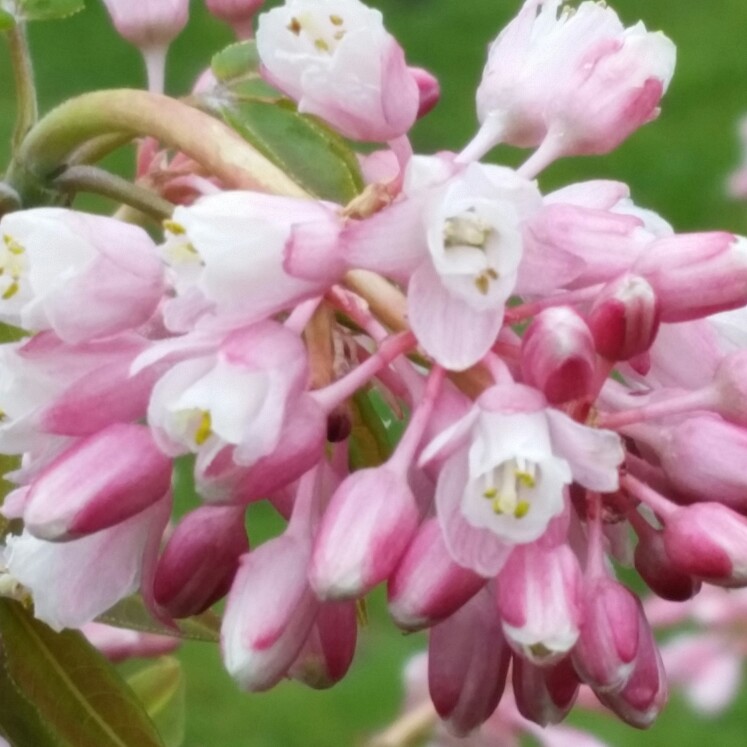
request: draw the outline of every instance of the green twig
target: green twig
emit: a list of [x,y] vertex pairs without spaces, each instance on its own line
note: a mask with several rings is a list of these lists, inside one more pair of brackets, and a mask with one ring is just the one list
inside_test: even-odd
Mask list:
[[174,205],[150,190],[132,183],[125,179],[93,166],[87,165],[70,166],[60,175],[53,180],[53,186],[61,191],[69,193],[86,192],[98,194],[134,208],[159,221],[169,218],[173,212]]
[[23,139],[36,122],[38,117],[37,101],[33,70],[24,22],[18,22],[14,27],[8,30],[8,36],[11,60],[14,74],[17,106],[16,120],[12,140],[12,145],[14,154],[20,147]]

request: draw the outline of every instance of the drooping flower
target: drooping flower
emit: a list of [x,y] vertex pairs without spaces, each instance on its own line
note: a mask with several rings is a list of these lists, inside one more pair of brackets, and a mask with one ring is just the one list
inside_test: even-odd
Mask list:
[[260,15],[257,35],[257,46],[267,80],[297,101],[300,111],[317,115],[331,124],[343,134],[354,139],[387,142],[405,134],[415,122],[419,106],[418,84],[406,64],[403,51],[394,38],[385,30],[380,12],[367,7],[357,0],[288,0],[285,5]]

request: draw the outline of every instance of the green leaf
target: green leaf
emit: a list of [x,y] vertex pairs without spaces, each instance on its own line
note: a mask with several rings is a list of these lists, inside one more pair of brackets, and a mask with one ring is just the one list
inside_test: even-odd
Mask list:
[[0,727],[15,747],[165,747],[155,728],[130,689],[107,660],[76,631],[55,632],[33,617],[21,604],[2,598],[0,608]]
[[65,18],[83,10],[85,6],[84,0],[17,0],[18,12],[18,18],[29,21],[42,20],[52,20]]
[[179,661],[172,657],[163,657],[127,678],[127,682],[140,701],[158,729],[166,747],[181,747],[185,736],[186,707],[185,702],[185,679]]
[[4,323],[0,323],[0,344],[19,341],[31,335],[30,333],[18,327]]
[[241,42],[233,43],[213,56],[211,63],[212,72],[220,83],[227,83],[250,75],[259,76],[259,69],[260,61],[254,39]]
[[342,138],[316,118],[298,113],[290,102],[282,101],[276,103],[258,100],[246,100],[224,105],[219,110],[224,120],[257,149],[315,197],[345,204],[359,194],[363,187],[363,181],[358,163],[355,155]]
[[98,621],[117,627],[204,642],[218,642],[220,638],[220,617],[209,610],[199,615],[176,621],[177,628],[171,628],[153,619],[139,596],[131,596],[121,601],[105,613],[97,618]]
[[15,27],[16,23],[15,17],[9,12],[5,10],[0,9],[0,31],[7,31]]

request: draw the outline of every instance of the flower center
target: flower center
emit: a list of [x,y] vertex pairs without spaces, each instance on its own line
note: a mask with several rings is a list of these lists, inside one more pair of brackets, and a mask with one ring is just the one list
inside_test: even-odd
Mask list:
[[27,268],[27,261],[25,249],[22,245],[6,233],[3,237],[3,242],[0,248],[0,276],[9,280],[8,284],[0,296],[1,300],[8,300],[17,294],[20,288],[20,281]]
[[537,465],[533,462],[520,457],[506,461],[484,476],[485,486],[483,492],[483,497],[491,501],[494,512],[499,515],[510,514],[519,520],[527,515],[531,507],[530,492],[536,485],[537,479]]
[[[495,229],[471,209],[470,209],[447,219],[444,223],[443,231],[444,247],[447,251],[469,251],[476,248],[486,254],[487,243]],[[476,273],[474,277],[474,283],[479,292],[483,295],[487,295],[490,289],[490,283],[500,278],[500,274],[493,266],[488,266]]]
[[312,41],[315,48],[320,52],[327,54],[332,54],[340,40],[348,33],[344,26],[344,19],[339,15],[331,14],[324,18],[316,14],[309,13],[292,17],[287,27],[288,31],[297,37],[303,34]]

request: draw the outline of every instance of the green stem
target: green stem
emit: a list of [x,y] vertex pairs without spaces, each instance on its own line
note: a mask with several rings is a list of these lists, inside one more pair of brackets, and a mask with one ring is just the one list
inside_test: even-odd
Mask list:
[[47,181],[88,141],[112,133],[123,135],[155,137],[165,146],[182,152],[203,166],[207,172],[219,178],[229,188],[249,188],[283,195],[303,197],[307,194],[281,170],[269,161],[231,129],[215,118],[169,97],[138,90],[121,89],[89,93],[67,101],[46,115],[27,135],[13,160],[7,179],[25,197],[32,198],[45,188]]
[[17,106],[16,122],[12,138],[13,153],[17,152],[25,136],[37,121],[38,113],[36,93],[33,70],[25,27],[25,23],[19,22],[8,32],[10,55],[14,74]]
[[64,192],[76,193],[82,191],[101,195],[137,209],[159,221],[169,218],[173,212],[174,205],[153,192],[130,182],[125,179],[93,166],[79,165],[70,167],[53,181],[54,186]]

